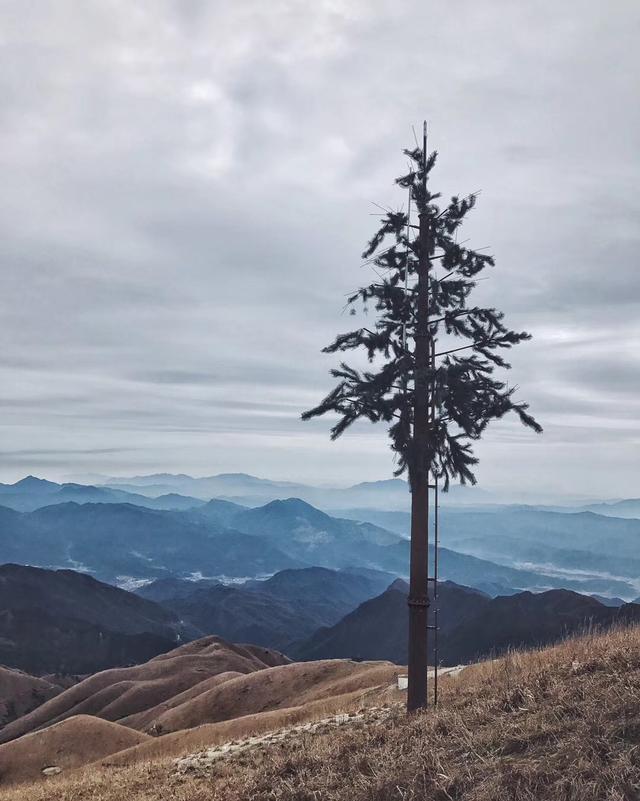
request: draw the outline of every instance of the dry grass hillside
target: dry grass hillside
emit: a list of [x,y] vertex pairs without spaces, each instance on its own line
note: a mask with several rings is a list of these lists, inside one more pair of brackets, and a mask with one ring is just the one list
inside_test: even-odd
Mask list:
[[32,779],[42,779],[42,771],[68,770],[88,764],[109,754],[133,747],[152,738],[123,726],[89,716],[75,716],[43,730],[20,738],[0,747],[0,775],[2,783],[12,783]]
[[[398,666],[380,662],[360,663],[343,660],[325,660],[311,663],[294,663],[231,678],[224,682],[157,714],[153,719],[149,730],[162,735],[196,727],[204,723],[216,723],[268,711],[283,709],[296,705],[302,706],[310,702],[327,700],[365,688],[390,683],[401,670]],[[127,725],[140,722],[136,718],[124,718],[120,722]]]
[[[545,650],[516,654],[467,669],[455,678],[443,680],[440,709],[406,718],[399,706],[384,715],[364,713],[349,724],[313,732],[293,732],[287,741],[278,740],[212,763],[207,769],[178,771],[175,761],[176,749],[156,753],[143,762],[100,764],[42,781],[0,791],[0,801],[122,801],[268,801],[423,801],[504,801],[634,801],[640,798],[640,628],[584,636]],[[217,735],[239,738],[254,732],[250,719],[239,718]],[[206,746],[206,736],[200,743],[183,741],[183,754]],[[351,707],[362,706],[363,696],[352,695]],[[153,741],[169,745],[176,734]],[[215,729],[210,728],[211,742],[215,742]],[[273,719],[274,728],[285,719]]]
[[29,712],[46,701],[60,693],[64,688],[51,679],[33,676],[21,671],[0,666],[0,725],[4,725]]
[[93,675],[57,695],[30,713],[3,728],[0,734],[0,742],[6,742],[41,728],[54,724],[74,715],[91,715],[116,722],[152,709],[159,710],[162,704],[212,678],[225,674],[224,679],[289,663],[288,659],[278,652],[250,645],[244,646],[229,643],[212,635],[180,647],[140,665],[127,668],[110,669]]

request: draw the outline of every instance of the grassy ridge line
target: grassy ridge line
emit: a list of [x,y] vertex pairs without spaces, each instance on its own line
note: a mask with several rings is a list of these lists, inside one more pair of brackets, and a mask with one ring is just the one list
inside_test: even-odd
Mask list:
[[159,800],[196,801],[415,801],[419,799],[481,801],[634,801],[640,797],[640,628],[633,628],[583,636],[544,650],[515,654],[468,669],[455,680],[443,683],[440,710],[407,719],[400,711],[373,728],[360,721],[327,734],[306,734],[282,747],[218,761],[206,775],[176,776],[173,760],[114,769],[97,768],[0,793],[0,799],[16,801],[90,801],[144,801]]

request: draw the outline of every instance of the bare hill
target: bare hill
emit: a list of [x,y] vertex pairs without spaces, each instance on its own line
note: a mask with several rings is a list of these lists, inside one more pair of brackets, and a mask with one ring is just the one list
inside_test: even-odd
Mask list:
[[0,742],[6,742],[30,732],[59,722],[74,715],[89,714],[114,722],[156,707],[211,677],[221,674],[243,674],[266,669],[279,664],[286,664],[289,660],[277,652],[252,646],[239,646],[211,636],[180,647],[140,665],[103,671],[91,676],[61,693],[30,713],[8,725],[0,733]]
[[0,746],[0,782],[4,785],[27,780],[41,778],[44,770],[58,768],[62,771],[95,761],[108,755],[140,744],[149,738],[145,735],[118,724],[109,722],[91,716],[80,715],[71,718],[48,728]]
[[[3,737],[12,739],[0,746],[0,782],[15,782],[41,778],[43,768],[52,767],[67,770],[109,758],[109,764],[121,765],[180,755],[211,742],[222,742],[254,732],[270,731],[286,725],[320,718],[329,711],[348,711],[355,704],[368,704],[394,687],[402,668],[383,662],[358,663],[345,660],[328,660],[311,663],[289,663],[281,654],[252,646],[236,646],[212,637],[185,646],[136,668],[112,670],[90,677],[5,729]],[[138,709],[126,717],[122,712]],[[185,683],[191,686],[176,693]],[[232,665],[240,670],[223,670]]]
[[29,712],[61,692],[64,688],[51,679],[32,676],[19,670],[15,670],[0,666],[0,727]]
[[121,724],[143,731],[155,734],[162,733],[156,724],[157,719],[165,713],[174,710],[198,697],[221,684],[230,680],[245,675],[237,671],[227,671],[211,676],[195,684],[186,690],[140,712],[129,715],[121,719]]
[[146,716],[128,718],[121,721],[127,725],[144,726],[147,731],[162,734],[188,729],[207,723],[215,723],[258,713],[302,705],[314,701],[319,701],[392,681],[399,671],[397,667],[384,662],[359,663],[346,660],[324,660],[310,663],[294,663],[231,678],[166,709],[151,720]]
[[404,693],[397,690],[397,675],[404,670],[388,664],[385,670],[378,672],[370,671],[359,673],[359,682],[354,682],[348,692],[305,702],[296,706],[289,706],[251,714],[214,723],[206,724],[156,737],[141,744],[112,755],[99,763],[106,766],[121,767],[181,756],[200,749],[226,743],[233,740],[280,730],[284,727],[314,721],[333,713],[350,714],[355,710],[365,709],[379,703],[402,702]]

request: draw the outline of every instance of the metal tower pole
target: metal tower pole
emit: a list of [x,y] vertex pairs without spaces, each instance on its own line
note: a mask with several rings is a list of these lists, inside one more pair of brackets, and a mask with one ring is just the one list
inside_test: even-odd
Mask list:
[[431,358],[429,316],[430,230],[426,201],[427,184],[426,167],[427,127],[425,121],[423,129],[422,197],[418,203],[419,215],[417,310],[414,357],[414,428],[413,432],[414,456],[411,478],[411,540],[410,563],[408,677],[407,710],[411,712],[427,707],[428,639],[428,553],[429,531],[429,382],[428,378]]

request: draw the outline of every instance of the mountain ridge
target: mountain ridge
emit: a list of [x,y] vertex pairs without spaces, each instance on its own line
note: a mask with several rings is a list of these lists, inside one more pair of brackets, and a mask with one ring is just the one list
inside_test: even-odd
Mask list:
[[150,658],[174,647],[181,637],[193,636],[198,633],[183,625],[173,613],[154,603],[80,573],[69,570],[54,571],[28,566],[7,564],[0,566],[0,663],[35,674],[63,673],[68,674],[86,673],[112,666]]
[[[563,589],[550,590],[540,593],[525,592],[491,598],[470,588],[444,581],[439,588],[439,658],[442,665],[449,666],[476,661],[508,650],[549,645],[592,625],[606,628],[619,624],[640,623],[640,605],[632,603],[614,607],[604,605],[595,598]],[[308,639],[294,643],[288,652],[296,659],[342,658],[347,656],[370,659],[379,658],[406,665],[408,644],[407,584],[397,580],[379,596],[364,603],[332,627],[320,629]],[[430,660],[434,660],[433,637],[430,637]],[[429,622],[432,626],[435,621],[432,607],[429,612]]]

